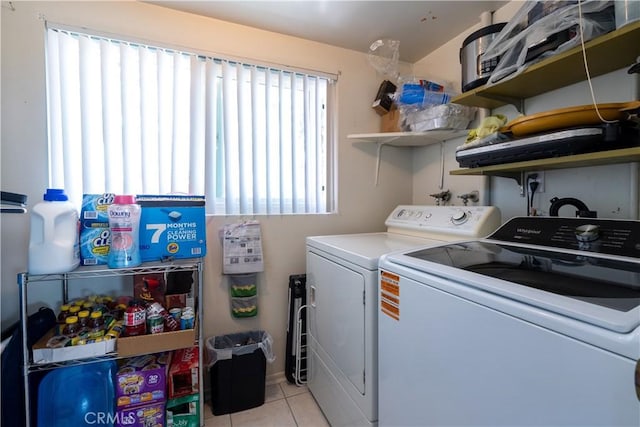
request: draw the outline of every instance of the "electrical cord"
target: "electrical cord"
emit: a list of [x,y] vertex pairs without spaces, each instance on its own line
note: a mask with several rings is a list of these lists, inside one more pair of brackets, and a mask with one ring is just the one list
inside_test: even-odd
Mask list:
[[596,113],[601,122],[606,123],[617,123],[619,120],[607,120],[603,118],[599,110],[596,100],[588,64],[585,46],[584,33],[583,23],[582,4],[583,0],[578,0],[578,11],[579,15],[578,17],[580,38],[580,42],[582,50],[582,54],[584,67],[591,96],[593,105]]
[[535,213],[533,207],[533,198],[535,193],[539,186],[539,182],[537,181],[532,181],[530,182],[529,183],[530,192],[529,209],[529,213],[530,217],[531,215],[535,216]]
[[538,178],[538,173],[534,173],[527,176],[527,189],[529,196],[527,199],[527,216],[530,216],[534,213],[532,212],[533,206],[533,196],[539,185],[538,181],[534,181]]

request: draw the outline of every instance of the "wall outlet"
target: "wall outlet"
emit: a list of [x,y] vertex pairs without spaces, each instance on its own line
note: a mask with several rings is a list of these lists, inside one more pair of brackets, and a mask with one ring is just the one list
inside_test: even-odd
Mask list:
[[[536,172],[527,172],[525,182],[527,186],[527,191],[530,192],[530,188],[528,186],[530,182],[534,181],[538,182],[538,187],[536,190],[536,194],[540,193],[544,193],[545,189],[544,184],[544,171],[540,171]],[[533,176],[537,176],[534,179]]]

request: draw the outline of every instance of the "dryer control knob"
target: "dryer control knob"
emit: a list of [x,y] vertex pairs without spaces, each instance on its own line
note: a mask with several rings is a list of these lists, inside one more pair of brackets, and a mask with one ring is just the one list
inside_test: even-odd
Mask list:
[[599,226],[591,224],[586,224],[581,226],[576,227],[575,232],[576,239],[581,242],[591,242],[596,240],[599,238],[600,234]]
[[453,224],[458,225],[465,223],[468,219],[469,218],[468,214],[464,211],[456,211],[451,217],[451,221]]

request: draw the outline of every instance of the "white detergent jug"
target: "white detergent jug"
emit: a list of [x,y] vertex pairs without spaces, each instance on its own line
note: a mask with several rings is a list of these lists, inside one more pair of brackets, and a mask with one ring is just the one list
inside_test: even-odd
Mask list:
[[28,273],[33,274],[51,274],[68,272],[76,268],[80,264],[78,230],[78,211],[69,200],[63,189],[47,189],[42,202],[37,203],[32,209],[30,219],[30,237],[28,263]]

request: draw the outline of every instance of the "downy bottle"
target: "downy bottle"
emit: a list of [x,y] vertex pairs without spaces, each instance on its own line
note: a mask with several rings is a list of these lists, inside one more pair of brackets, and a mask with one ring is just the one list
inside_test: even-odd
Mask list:
[[137,266],[141,264],[141,260],[139,248],[139,228],[141,208],[135,201],[135,197],[131,195],[117,195],[114,199],[114,203],[110,205],[108,209],[110,233],[111,237],[110,250],[108,258],[108,266],[111,268],[124,268]]

